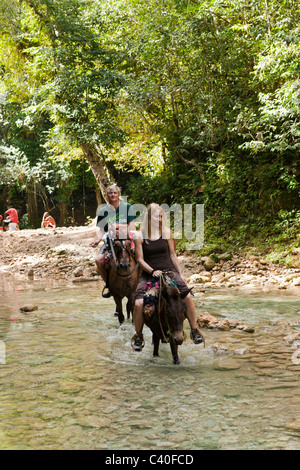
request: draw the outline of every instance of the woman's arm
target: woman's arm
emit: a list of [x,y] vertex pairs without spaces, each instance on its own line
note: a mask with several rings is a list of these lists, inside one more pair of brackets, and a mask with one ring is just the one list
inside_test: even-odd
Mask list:
[[161,274],[161,271],[157,270],[153,272],[153,271],[152,267],[147,264],[144,259],[142,246],[143,240],[141,235],[139,235],[139,236],[135,238],[135,257],[137,262],[141,267],[144,271],[157,277]]

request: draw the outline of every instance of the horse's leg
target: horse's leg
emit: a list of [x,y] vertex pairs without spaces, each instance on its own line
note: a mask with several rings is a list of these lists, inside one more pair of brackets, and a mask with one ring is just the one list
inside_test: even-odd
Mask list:
[[153,334],[152,338],[154,347],[153,352],[153,356],[158,357],[159,355],[159,344],[160,338],[153,333]]
[[178,354],[178,346],[171,338],[170,343],[170,345],[173,358],[173,362],[175,365],[179,365],[180,364],[180,360]]
[[118,319],[120,324],[122,324],[124,322],[125,318],[123,314],[122,303],[122,299],[121,299],[118,297],[114,297],[114,299],[116,306],[116,311],[118,315]]
[[130,317],[130,313],[131,314],[132,324],[133,322],[133,315],[135,300],[135,289],[132,293],[132,290],[128,298],[127,307],[127,318],[129,321]]
[[132,306],[132,300],[129,298],[127,301],[126,307],[127,313],[127,317],[128,321],[130,319],[130,315],[133,309]]

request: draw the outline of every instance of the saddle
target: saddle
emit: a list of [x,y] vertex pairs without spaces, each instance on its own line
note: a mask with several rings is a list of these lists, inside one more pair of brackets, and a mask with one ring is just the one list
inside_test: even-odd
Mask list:
[[161,279],[162,283],[156,278],[152,277],[150,281],[147,282],[144,288],[145,292],[143,302],[143,309],[144,315],[146,320],[150,320],[155,313],[157,313],[160,292],[161,290],[162,284],[169,286],[171,285],[177,288],[177,284],[175,281],[165,274],[163,274]]

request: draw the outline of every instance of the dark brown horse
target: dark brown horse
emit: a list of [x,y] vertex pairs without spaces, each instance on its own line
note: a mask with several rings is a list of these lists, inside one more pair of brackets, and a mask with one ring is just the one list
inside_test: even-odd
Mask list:
[[108,271],[109,287],[114,299],[116,306],[116,314],[121,325],[125,319],[123,312],[122,301],[125,296],[128,300],[126,305],[127,315],[127,320],[133,312],[134,298],[139,276],[139,267],[135,259],[133,251],[131,249],[131,240],[115,240],[111,245],[111,251]]
[[153,355],[158,357],[159,353],[159,342],[169,342],[172,354],[174,364],[180,364],[178,353],[178,346],[182,344],[184,340],[183,323],[186,316],[186,306],[183,298],[191,291],[181,294],[175,286],[162,284],[160,288],[158,303],[154,313],[149,315],[145,311],[145,305],[144,308],[144,317],[146,325],[150,328],[153,334],[153,342],[154,346]]

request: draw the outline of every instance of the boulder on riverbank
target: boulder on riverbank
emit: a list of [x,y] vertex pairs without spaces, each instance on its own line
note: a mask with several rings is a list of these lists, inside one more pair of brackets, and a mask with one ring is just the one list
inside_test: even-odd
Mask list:
[[256,328],[242,324],[241,322],[235,319],[228,319],[230,318],[223,319],[219,319],[209,313],[205,312],[200,314],[197,318],[197,323],[200,328],[217,329],[223,331],[227,331],[233,329],[235,329],[249,333],[254,333]]
[[[94,224],[87,227],[60,227],[53,231],[42,229],[0,233],[2,248],[0,255],[0,270],[5,273],[9,273],[32,280],[49,278],[69,281],[98,279],[95,263],[95,258],[100,248],[91,248],[90,244],[95,238],[96,233]],[[277,289],[287,289],[300,290],[300,269],[272,263],[261,256],[256,256],[250,253],[245,255],[236,252],[212,253],[207,257],[192,251],[179,254],[178,258],[183,275],[191,286],[195,286],[195,290],[210,288],[225,289],[229,288],[260,289],[272,290]]]

